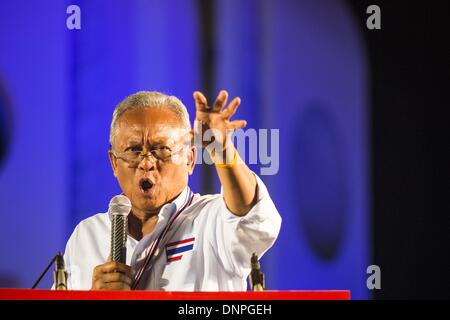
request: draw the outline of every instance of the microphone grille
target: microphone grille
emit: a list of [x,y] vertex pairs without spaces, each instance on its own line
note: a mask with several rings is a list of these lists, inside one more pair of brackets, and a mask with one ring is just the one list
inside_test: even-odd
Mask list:
[[118,195],[114,197],[110,200],[109,207],[109,211],[111,215],[123,215],[127,216],[130,213],[131,209],[131,203],[129,199],[129,198],[124,195]]

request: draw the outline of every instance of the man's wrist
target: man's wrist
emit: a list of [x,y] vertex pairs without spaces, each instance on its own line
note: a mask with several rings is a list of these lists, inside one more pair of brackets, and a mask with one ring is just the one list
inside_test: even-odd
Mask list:
[[237,151],[233,144],[230,142],[229,144],[222,148],[218,149],[211,149],[209,153],[211,158],[216,166],[227,165],[233,165],[236,163],[237,159]]

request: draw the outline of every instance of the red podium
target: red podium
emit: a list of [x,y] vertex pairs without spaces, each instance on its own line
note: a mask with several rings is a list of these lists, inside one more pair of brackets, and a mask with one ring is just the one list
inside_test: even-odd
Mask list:
[[21,289],[0,289],[0,300],[350,300],[350,291],[346,290],[316,291],[271,291],[255,292],[251,291],[245,292],[175,292],[153,291],[61,291]]

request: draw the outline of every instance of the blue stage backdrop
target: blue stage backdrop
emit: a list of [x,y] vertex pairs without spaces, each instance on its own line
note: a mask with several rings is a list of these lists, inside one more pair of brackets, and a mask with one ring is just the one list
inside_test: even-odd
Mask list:
[[[199,24],[199,1],[93,1],[86,0],[74,2],[26,1],[3,2],[0,6],[0,118],[0,195],[2,202],[0,232],[0,286],[30,287],[47,262],[57,250],[62,250],[72,230],[79,221],[98,212],[105,212],[110,198],[120,192],[112,173],[107,156],[109,127],[112,112],[116,104],[126,96],[140,90],[157,90],[176,95],[188,106],[192,120],[195,113],[191,92],[202,88],[202,28],[211,27]],[[230,95],[242,97],[242,104],[235,117],[246,119],[250,128],[279,129],[280,150],[279,172],[275,175],[263,177],[283,218],[282,230],[276,245],[262,259],[269,289],[351,289],[353,298],[369,298],[366,269],[371,260],[370,217],[368,80],[369,67],[359,27],[345,1],[309,0],[260,1],[216,0],[214,4],[214,89],[229,89]],[[76,3],[81,9],[81,30],[67,30],[66,25],[66,7]],[[200,165],[189,183],[194,190],[202,190]],[[213,191],[218,192],[220,187],[216,178]],[[49,276],[42,286],[51,285]],[[253,165],[258,173],[262,165]]]

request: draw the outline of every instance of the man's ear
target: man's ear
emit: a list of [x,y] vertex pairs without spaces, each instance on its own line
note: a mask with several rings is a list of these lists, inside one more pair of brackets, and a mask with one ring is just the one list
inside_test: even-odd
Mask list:
[[111,166],[115,177],[117,178],[116,172],[117,164],[117,158],[112,154],[114,153],[110,150],[108,150],[108,154],[110,161]]
[[187,158],[187,162],[189,175],[192,175],[194,170],[196,157],[197,155],[197,148],[194,146],[192,146],[188,151]]

